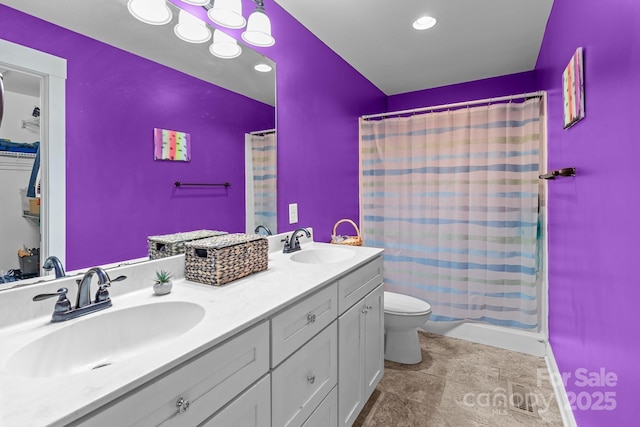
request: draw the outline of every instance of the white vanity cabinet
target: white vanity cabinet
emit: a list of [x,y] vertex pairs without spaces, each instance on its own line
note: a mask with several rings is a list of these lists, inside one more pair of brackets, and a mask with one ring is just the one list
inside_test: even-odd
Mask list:
[[337,394],[337,387],[334,387],[327,397],[322,402],[302,426],[303,427],[338,427],[338,416],[337,412],[338,408]]
[[271,321],[271,348],[272,356],[271,367],[274,368],[290,355],[336,319],[338,311],[337,304],[337,285],[333,283],[312,295],[292,305],[274,316]]
[[270,375],[267,375],[250,388],[217,414],[210,419],[203,423],[200,427],[271,427],[271,412]]
[[337,358],[338,354],[337,337],[337,325],[336,320],[275,369],[272,373],[272,425],[280,427],[299,427],[307,420],[337,383]]
[[182,427],[198,425],[215,413],[249,386],[269,371],[269,333],[268,322],[263,322],[257,326],[237,335],[209,351],[190,360],[100,409],[71,424],[76,425],[101,427],[108,426],[171,426]]
[[304,294],[293,295],[263,317],[250,319],[252,325],[229,334],[230,338],[201,353],[182,360],[180,364],[165,372],[161,372],[112,401],[73,421],[69,426],[96,426],[257,427],[328,427],[351,426],[382,376],[384,363],[383,326],[382,259],[378,251],[348,270],[336,268],[332,275],[327,275]]
[[[353,289],[364,296],[349,308],[344,304],[345,311],[338,318],[339,352],[338,364],[339,368],[338,377],[338,426],[351,426],[354,422],[380,380],[384,371],[384,308],[381,266],[380,257],[356,272],[351,281],[349,275],[339,281],[339,285],[344,284],[347,289]],[[341,294],[349,296],[349,291]]]

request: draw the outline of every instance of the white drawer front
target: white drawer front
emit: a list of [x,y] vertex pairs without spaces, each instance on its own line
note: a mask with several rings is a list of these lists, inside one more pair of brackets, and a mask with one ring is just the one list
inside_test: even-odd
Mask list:
[[337,289],[334,283],[278,314],[271,321],[272,347],[272,367],[275,367],[319,332],[337,318]]
[[212,418],[199,427],[271,427],[271,421],[270,375],[267,375]]
[[[147,384],[117,400],[105,409],[90,415],[90,419],[81,421],[82,426],[94,426],[101,427],[106,425],[129,426],[196,426],[218,410],[268,371],[269,367],[269,338],[268,321],[263,323],[237,336],[179,367],[158,379]],[[181,414],[176,403],[180,398],[190,403],[182,405],[189,408]]]
[[337,387],[334,387],[330,393],[323,401],[320,405],[303,425],[302,427],[338,427],[338,416],[337,412],[338,408],[337,391]]
[[325,329],[272,372],[272,425],[279,427],[298,427],[307,419],[324,398],[336,384],[337,378],[337,322],[334,322]]
[[343,313],[383,282],[383,267],[382,256],[359,268],[355,271],[338,280],[338,298],[339,314]]

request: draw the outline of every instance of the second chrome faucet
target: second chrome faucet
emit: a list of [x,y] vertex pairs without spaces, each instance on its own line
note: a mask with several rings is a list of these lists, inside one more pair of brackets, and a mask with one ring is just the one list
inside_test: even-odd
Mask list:
[[283,249],[283,253],[290,253],[298,251],[301,249],[298,233],[304,232],[306,237],[309,238],[311,237],[311,233],[305,228],[298,228],[291,234],[290,238],[285,237],[284,242]]

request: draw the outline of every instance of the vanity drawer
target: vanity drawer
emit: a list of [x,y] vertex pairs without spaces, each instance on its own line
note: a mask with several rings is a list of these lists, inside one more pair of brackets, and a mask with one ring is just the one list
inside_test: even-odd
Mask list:
[[[80,421],[83,426],[94,426],[99,427],[107,425],[120,426],[196,426],[216,412],[259,378],[268,372],[269,357],[268,322],[263,323],[245,332],[193,359],[122,397],[113,403]],[[180,413],[177,403],[182,398],[184,412]]]
[[297,427],[303,424],[337,383],[337,322],[333,322],[326,328],[272,372],[272,425],[279,427]]
[[271,366],[275,367],[315,335],[337,318],[337,298],[336,285],[333,284],[297,303],[272,318],[271,323],[272,349],[272,359]]
[[301,427],[338,427],[338,412],[337,387],[336,385],[329,394]]
[[381,256],[338,280],[338,302],[339,314],[342,314],[357,302],[366,296],[370,292],[383,282],[383,262]]
[[213,417],[198,427],[271,427],[271,410],[270,387],[270,375],[267,375],[256,384],[241,395],[230,404]]

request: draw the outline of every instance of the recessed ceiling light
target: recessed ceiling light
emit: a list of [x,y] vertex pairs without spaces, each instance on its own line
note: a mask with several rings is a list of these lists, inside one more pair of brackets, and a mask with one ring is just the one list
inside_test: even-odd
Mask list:
[[436,18],[429,16],[423,16],[419,18],[413,23],[413,28],[417,30],[425,30],[431,28],[436,25],[437,21]]
[[253,66],[256,71],[263,72],[269,72],[273,69],[272,68],[270,65],[263,63]]

